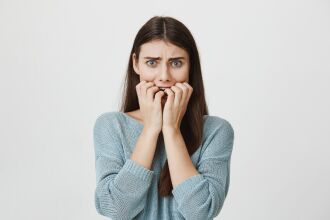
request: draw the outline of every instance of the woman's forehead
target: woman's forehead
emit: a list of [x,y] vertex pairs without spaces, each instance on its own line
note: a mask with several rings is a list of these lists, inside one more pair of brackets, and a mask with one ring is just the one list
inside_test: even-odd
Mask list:
[[171,57],[184,57],[188,55],[187,53],[184,49],[177,46],[173,44],[168,42],[164,42],[163,40],[156,40],[145,43],[141,47],[141,49],[140,54],[143,55],[151,57],[160,57],[164,56]]

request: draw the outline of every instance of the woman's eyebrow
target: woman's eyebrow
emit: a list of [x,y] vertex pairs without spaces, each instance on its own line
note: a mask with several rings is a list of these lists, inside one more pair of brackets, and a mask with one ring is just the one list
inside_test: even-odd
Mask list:
[[[161,60],[161,58],[159,57],[144,57],[144,59],[148,59]],[[168,59],[169,61],[173,60],[182,59],[186,59],[183,57],[173,57]]]

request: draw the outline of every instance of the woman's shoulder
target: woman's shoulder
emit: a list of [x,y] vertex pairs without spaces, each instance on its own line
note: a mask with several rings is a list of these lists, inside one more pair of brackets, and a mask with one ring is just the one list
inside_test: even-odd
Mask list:
[[221,116],[220,118],[220,116],[212,115],[204,115],[203,117],[204,121],[204,125],[205,124],[208,126],[222,126],[220,125],[225,126],[232,126],[228,119],[225,118]]
[[204,128],[203,128],[206,135],[216,131],[221,130],[226,131],[224,132],[234,133],[234,129],[233,128],[232,123],[229,122],[229,120],[223,117],[218,116],[214,115],[205,115],[203,116],[204,122]]
[[118,127],[119,124],[121,124],[122,119],[120,116],[120,112],[114,111],[106,111],[108,112],[103,112],[96,116],[95,125],[93,126],[98,127],[103,126],[110,127],[114,127],[114,128]]
[[229,120],[223,117],[217,116],[204,115],[203,140],[203,145],[201,153],[203,155],[206,150],[211,153],[205,154],[216,155],[224,155],[231,152],[233,147],[234,135],[234,130],[232,125]]
[[106,111],[108,112],[103,112],[96,116],[96,121],[102,121],[100,120],[105,121],[103,120],[110,121],[116,120],[120,117],[117,116],[121,113],[120,112],[114,111]]
[[99,124],[109,128],[117,129],[119,131],[137,129],[137,130],[141,128],[142,124],[137,123],[138,121],[130,115],[120,111],[109,111],[99,114],[96,118],[95,127]]

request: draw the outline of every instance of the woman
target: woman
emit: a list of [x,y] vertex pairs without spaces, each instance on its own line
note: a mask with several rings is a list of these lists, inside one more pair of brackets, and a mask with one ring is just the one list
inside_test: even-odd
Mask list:
[[145,23],[137,34],[130,55],[125,83],[122,106],[119,112],[104,112],[97,119],[94,126],[94,136],[96,175],[97,186],[95,192],[95,203],[97,211],[102,215],[115,219],[186,219],[191,220],[212,219],[219,214],[228,191],[230,176],[230,160],[233,146],[234,132],[230,123],[223,118],[208,115],[198,51],[192,35],[188,29],[179,21],[170,17],[155,16]]

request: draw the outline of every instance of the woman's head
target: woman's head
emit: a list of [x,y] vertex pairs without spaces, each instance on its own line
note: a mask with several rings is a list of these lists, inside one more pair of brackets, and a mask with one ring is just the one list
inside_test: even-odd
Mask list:
[[[122,100],[121,111],[127,112],[139,109],[139,104],[135,86],[143,80],[154,82],[156,86],[163,87],[168,87],[172,86],[177,82],[186,82],[193,87],[193,92],[191,96],[184,116],[182,120],[180,129],[186,144],[189,155],[193,154],[201,144],[203,128],[203,116],[208,114],[208,109],[206,104],[199,55],[195,41],[191,33],[185,25],[176,19],[171,17],[155,16],[150,19],[141,27],[136,36],[130,53]],[[166,196],[171,193],[172,187],[167,160],[161,172],[159,184],[159,192],[161,196]]]
[[134,52],[132,58],[134,71],[139,77],[140,81],[144,80],[154,82],[156,86],[161,87],[169,87],[173,86],[177,82],[189,82],[189,55],[186,50],[171,43],[166,41],[157,39],[158,40],[153,40],[143,44],[140,49],[139,60]]

